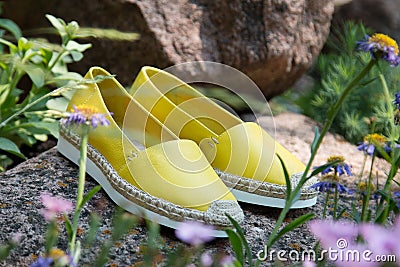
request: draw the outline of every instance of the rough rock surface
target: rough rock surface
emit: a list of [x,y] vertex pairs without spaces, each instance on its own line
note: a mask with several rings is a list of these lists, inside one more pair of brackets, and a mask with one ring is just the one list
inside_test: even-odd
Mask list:
[[134,43],[105,41],[94,41],[94,46],[86,55],[83,62],[76,66],[83,74],[91,65],[99,65],[117,74],[123,83],[128,84],[132,82],[134,76],[143,65],[153,65],[161,68],[190,61],[214,61],[223,63],[242,71],[254,80],[268,98],[287,90],[310,66],[320,51],[328,35],[331,17],[334,9],[332,0],[311,1],[307,0],[250,0],[246,1],[236,0],[213,1],[203,0],[177,0],[173,1],[155,0],[151,1],[121,0],[84,1],[76,0],[67,1],[27,0],[6,1],[4,7],[4,15],[13,19],[24,28],[30,28],[49,25],[44,18],[44,13],[50,13],[67,21],[76,20],[83,26],[114,28],[125,31],[135,31],[141,34],[141,39]]
[[400,26],[400,18],[399,14],[400,8],[400,0],[353,0],[348,3],[339,7],[335,12],[333,18],[333,24],[336,25],[345,20],[349,20],[362,21],[364,25],[370,27],[375,31],[387,34],[399,41],[400,39],[400,33],[398,30]]
[[[44,220],[38,211],[42,207],[39,197],[44,191],[73,200],[77,187],[76,178],[78,174],[78,168],[63,157],[53,148],[38,157],[31,159],[0,175],[0,243],[4,242],[14,234],[18,232],[22,234],[21,244],[6,261],[2,262],[0,266],[27,266],[43,250]],[[309,146],[313,137],[313,128],[317,123],[301,115],[288,113],[275,116],[276,128],[276,139],[305,162],[309,154]],[[263,249],[279,215],[279,209],[258,206],[246,204],[242,204],[246,219],[243,225],[244,232],[249,243],[254,257],[259,250]],[[110,266],[134,266],[143,260],[139,252],[141,244],[147,239],[145,227],[141,224],[131,231],[116,247],[111,250]],[[100,244],[110,236],[111,220],[115,206],[102,189],[84,208],[79,226],[83,229],[87,229],[87,223],[90,213],[96,212],[102,216],[103,220],[102,226],[97,237],[97,244]],[[349,144],[339,137],[329,134],[323,144],[316,160],[317,164],[323,163],[328,155],[340,153],[347,157],[356,171],[362,164],[363,156],[354,146]],[[294,250],[302,251],[311,249],[315,244],[315,240],[305,225],[287,234],[276,243],[275,249]],[[287,223],[303,214],[311,212],[320,217],[322,213],[322,202],[324,198],[320,196],[317,205],[306,209],[292,210],[285,221]],[[224,239],[218,239],[209,243],[205,248],[213,252],[218,251],[232,254],[228,241]],[[99,250],[94,247],[83,249],[81,262],[83,266],[90,266]],[[174,236],[174,232],[166,228],[161,228],[161,234],[168,247],[174,247],[179,242]],[[350,208],[351,197],[342,197],[338,205]],[[384,161],[378,160],[376,169],[381,173],[389,167]],[[86,191],[92,188],[97,184],[88,176],[86,186]],[[273,130],[269,119],[261,119],[261,123],[269,130]],[[353,186],[356,178],[344,180],[347,185]],[[65,248],[67,239],[61,238],[60,247]],[[267,262],[262,262],[263,267],[271,264]]]

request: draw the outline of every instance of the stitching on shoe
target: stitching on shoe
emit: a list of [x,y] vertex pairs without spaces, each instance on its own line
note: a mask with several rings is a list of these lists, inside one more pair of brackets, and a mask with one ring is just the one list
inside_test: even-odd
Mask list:
[[[225,172],[215,168],[215,170],[227,187],[250,193],[256,194],[262,196],[277,198],[281,199],[285,199],[286,195],[286,186],[279,185],[266,182],[263,182],[243,177]],[[314,189],[310,189],[307,187],[318,181],[314,176],[305,184],[301,190],[300,200],[306,200],[314,198],[318,195],[318,191]],[[297,173],[292,175],[291,179],[292,183],[292,187],[296,186],[301,177],[303,173]],[[250,189],[254,189],[251,192]]]

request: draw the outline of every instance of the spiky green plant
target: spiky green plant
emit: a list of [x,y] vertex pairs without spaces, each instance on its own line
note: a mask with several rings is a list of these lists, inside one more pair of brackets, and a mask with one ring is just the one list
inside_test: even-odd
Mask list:
[[[336,102],[341,91],[352,77],[369,61],[370,55],[366,53],[357,53],[357,48],[356,40],[362,39],[365,34],[370,31],[361,24],[356,24],[352,22],[346,22],[340,28],[336,28],[333,32],[327,43],[326,52],[320,54],[316,64],[311,71],[310,74],[315,80],[313,87],[305,93],[291,96],[296,104],[300,107],[300,111],[306,115],[322,123],[326,118],[326,111]],[[396,87],[400,79],[400,72],[398,68],[391,67],[387,64],[379,64],[379,68],[374,68],[362,81],[354,90],[352,94],[346,99],[332,125],[331,131],[338,133],[342,135],[351,142],[356,143],[362,141],[363,136],[373,131],[379,133],[386,134],[389,112],[381,89],[382,85],[379,79],[377,79],[379,71],[386,74],[386,78],[390,92],[392,93],[396,91]]]

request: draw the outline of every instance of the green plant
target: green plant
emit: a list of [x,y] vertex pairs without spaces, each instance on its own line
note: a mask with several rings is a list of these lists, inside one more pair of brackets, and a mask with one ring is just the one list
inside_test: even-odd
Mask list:
[[[92,46],[88,43],[82,44],[77,42],[77,38],[95,37],[134,40],[138,38],[138,34],[128,33],[122,33],[116,30],[106,30],[91,28],[80,28],[77,22],[65,23],[62,19],[49,15],[45,15],[54,28],[46,32],[56,32],[61,38],[61,44],[54,44],[42,38],[24,38],[20,29],[13,21],[6,19],[0,19],[0,35],[0,171],[4,171],[12,162],[11,154],[25,159],[19,148],[23,145],[31,146],[40,141],[46,141],[49,134],[58,138],[58,125],[57,118],[61,115],[59,110],[66,106],[66,99],[70,94],[66,91],[61,92],[64,97],[47,101],[44,97],[55,88],[64,87],[75,84],[82,80],[82,75],[68,70],[68,64],[80,61],[83,57],[83,53]],[[12,116],[27,106],[30,106],[29,110],[25,110],[20,116]],[[23,84],[31,84],[23,88]],[[32,102],[36,104],[31,106]]]
[[[326,111],[336,103],[345,86],[370,59],[370,55],[366,53],[357,53],[356,48],[356,41],[362,39],[370,30],[364,28],[363,24],[356,24],[352,22],[346,22],[339,28],[334,29],[332,35],[329,39],[326,45],[328,52],[320,54],[317,61],[310,74],[314,79],[314,84],[312,88],[303,93],[292,93],[289,97],[293,102],[299,106],[301,112],[319,122],[323,123],[326,119]],[[389,117],[384,96],[379,88],[382,88],[380,80],[378,78],[379,73],[385,73],[385,77],[388,84],[389,91],[393,93],[400,79],[400,72],[398,68],[394,68],[386,64],[380,64],[378,68],[373,68],[345,100],[341,106],[332,124],[331,131],[341,134],[348,140],[354,143],[361,142],[363,137],[370,132],[371,125],[371,121],[374,121],[374,131],[378,133],[388,134],[386,130],[388,125]]]
[[[52,88],[63,86],[71,81],[83,79],[80,74],[68,72],[67,67],[68,62],[81,60],[83,52],[91,46],[90,44],[80,44],[72,40],[78,37],[76,32],[79,28],[76,22],[66,24],[50,15],[46,16],[57,29],[62,38],[61,46],[51,44],[45,40],[29,39],[22,37],[19,27],[10,20],[3,19],[0,23],[2,27],[9,30],[8,34],[3,31],[0,41],[1,46],[0,83],[0,119],[1,123],[21,109],[50,92]],[[29,113],[25,113],[21,116],[1,125],[0,132],[0,149],[24,158],[19,149],[22,144],[33,146],[37,141],[45,141],[48,134],[58,137],[57,122],[54,118],[46,115],[46,103],[44,99],[31,108]],[[0,170],[4,170],[11,162],[7,154],[1,154]],[[31,83],[29,90],[20,89],[21,82],[24,77],[28,77]],[[17,43],[10,42],[13,36]]]

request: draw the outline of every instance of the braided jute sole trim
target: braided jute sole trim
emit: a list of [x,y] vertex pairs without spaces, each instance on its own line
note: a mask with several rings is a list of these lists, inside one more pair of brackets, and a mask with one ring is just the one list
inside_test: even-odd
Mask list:
[[[226,212],[239,223],[243,223],[244,217],[243,212],[236,201],[219,200],[212,202],[208,210],[204,212],[179,206],[163,199],[153,196],[137,188],[119,176],[110,163],[106,160],[102,154],[88,143],[88,159],[94,163],[101,171],[107,179],[113,190],[117,192],[127,200],[143,209],[150,211],[176,222],[180,222],[190,220],[194,220],[202,222],[206,224],[213,225],[218,231],[232,226],[225,214]],[[75,148],[79,150],[80,140],[79,136],[60,124],[60,140],[63,139]],[[143,214],[137,214],[135,215],[143,216]],[[175,228],[170,225],[165,225],[171,227]],[[97,180],[95,176],[93,178]]]
[[[264,197],[273,199],[282,200],[286,199],[286,194],[287,190],[285,185],[279,185],[266,182],[259,181],[247,178],[224,172],[218,169],[215,169],[216,172],[220,177],[227,187],[239,191],[239,193],[243,192],[253,194],[253,199],[259,197],[260,199]],[[312,177],[304,184],[300,192],[300,195],[297,201],[300,203],[302,202],[307,203],[304,207],[314,205],[319,191],[308,187],[318,182],[318,180],[316,177]],[[297,185],[303,174],[304,173],[297,173],[291,176],[291,185],[293,189]],[[272,205],[278,207],[282,205]],[[242,200],[238,197],[237,197],[240,202]],[[258,203],[252,202],[256,204]]]

